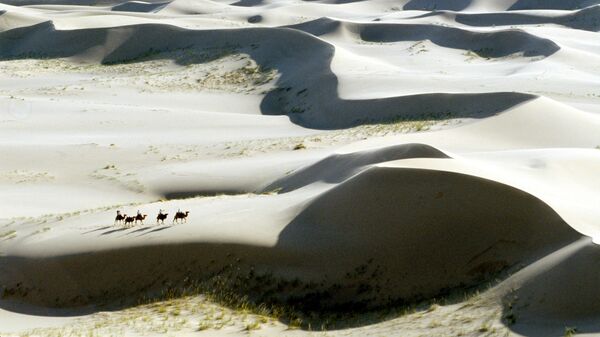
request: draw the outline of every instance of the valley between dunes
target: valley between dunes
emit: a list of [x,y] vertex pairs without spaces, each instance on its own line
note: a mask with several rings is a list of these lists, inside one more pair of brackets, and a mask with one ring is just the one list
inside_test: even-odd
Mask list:
[[[248,0],[232,1],[0,0],[0,336],[529,336],[533,337],[600,336],[600,26],[600,0],[388,0],[354,1]],[[129,227],[114,223],[116,212],[147,214],[146,220]],[[172,223],[177,210],[190,211],[186,222]],[[169,214],[163,225],[155,220],[160,209]]]

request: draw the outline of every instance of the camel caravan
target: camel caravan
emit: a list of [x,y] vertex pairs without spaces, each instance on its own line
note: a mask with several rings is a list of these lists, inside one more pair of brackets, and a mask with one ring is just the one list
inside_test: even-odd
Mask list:
[[[138,224],[138,221],[142,225],[144,225],[144,221],[148,214],[143,214],[138,210],[136,216],[129,216],[123,213],[119,210],[117,210],[117,214],[115,218],[114,225],[123,225],[128,228],[134,226]],[[178,223],[182,223],[187,222],[187,218],[190,212],[178,210],[173,217],[172,224]],[[164,224],[165,219],[166,220],[169,213],[165,213],[161,208],[156,218],[156,224]]]

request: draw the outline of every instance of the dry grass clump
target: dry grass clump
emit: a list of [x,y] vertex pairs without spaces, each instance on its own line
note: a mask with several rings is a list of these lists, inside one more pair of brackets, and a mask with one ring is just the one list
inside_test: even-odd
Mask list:
[[212,67],[210,72],[205,73],[196,80],[197,84],[202,88],[214,90],[221,90],[237,92],[252,92],[260,89],[257,89],[272,82],[278,77],[278,73],[275,69],[264,68],[258,64],[246,54],[235,54],[213,62],[218,62],[219,64]]
[[0,181],[4,180],[16,184],[42,182],[51,181],[56,178],[47,172],[38,172],[26,170],[15,170],[11,171],[5,172],[0,172]]
[[415,132],[422,132],[431,130],[437,128],[447,127],[462,122],[449,116],[447,119],[442,119],[430,118],[422,120],[399,119],[385,123],[371,124],[362,125],[355,127],[341,130],[329,131],[308,136],[260,139],[222,143],[218,156],[228,158],[232,157],[247,156],[277,151],[295,151],[307,149],[317,149],[346,144],[373,137],[379,137],[390,136]]
[[565,331],[564,336],[566,337],[570,337],[574,336],[579,332],[577,328],[575,327],[565,327]]
[[[108,89],[124,85],[136,87],[143,92],[180,92],[206,90],[224,91],[242,93],[256,93],[267,92],[273,88],[275,81],[279,76],[277,70],[259,65],[255,60],[238,45],[226,45],[216,48],[194,47],[159,50],[151,49],[128,58],[97,64],[87,64],[77,63],[64,59],[53,59],[43,58],[9,61],[12,76],[21,77],[30,77],[36,75],[30,69],[38,69],[42,72],[63,74],[68,73],[86,74],[96,87]],[[32,89],[38,94],[53,96],[60,95],[81,95],[85,87],[77,85],[58,85],[60,86],[38,87]]]
[[14,238],[18,235],[17,234],[15,230],[11,230],[3,233],[0,233],[0,239],[7,240],[9,240]]
[[296,145],[293,148],[294,151],[299,150],[301,150],[306,149],[306,145],[304,143],[300,143]]
[[[346,274],[344,282],[332,284],[309,282],[298,279],[286,279],[266,273],[258,273],[252,268],[246,269],[238,262],[232,263],[205,278],[177,287],[171,288],[139,303],[150,306],[157,301],[164,303],[176,302],[181,298],[194,298],[200,295],[208,303],[212,303],[228,310],[220,310],[218,314],[207,312],[200,322],[198,328],[215,328],[214,321],[223,322],[223,316],[244,317],[245,330],[252,331],[271,321],[277,321],[285,324],[288,328],[321,331],[366,325],[419,312],[426,314],[438,311],[444,306],[455,303],[471,303],[470,307],[481,301],[478,288],[449,289],[441,293],[439,298],[427,299],[414,299],[407,302],[400,299],[384,299],[380,297],[383,281],[380,267],[371,259]],[[352,300],[344,301],[340,295],[345,293],[344,298],[350,293]],[[173,309],[165,311],[173,313]]]
[[135,174],[130,172],[128,173],[122,172],[116,165],[112,164],[108,164],[100,169],[98,169],[93,171],[90,175],[90,177],[101,180],[104,180],[116,183],[131,191],[138,193],[143,193],[145,190],[145,186],[138,181],[135,177]]

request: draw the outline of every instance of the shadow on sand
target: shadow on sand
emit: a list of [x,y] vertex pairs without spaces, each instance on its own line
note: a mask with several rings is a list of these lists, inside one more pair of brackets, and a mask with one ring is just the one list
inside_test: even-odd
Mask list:
[[96,229],[94,229],[83,233],[86,234],[87,234],[103,230],[108,229],[114,227],[112,226],[104,226]]
[[[317,30],[324,32],[335,29],[339,23],[319,20],[285,28],[257,28],[214,30],[189,30],[161,24],[144,24],[119,27],[65,30],[57,30],[50,21],[27,27],[16,28],[0,33],[0,60],[31,58],[86,58],[85,62],[100,62],[106,65],[145,61],[155,59],[171,59],[181,65],[209,62],[231,54],[246,53],[260,65],[259,71],[276,68],[280,75],[276,82],[277,88],[266,93],[260,105],[263,115],[287,115],[293,123],[312,129],[341,129],[359,125],[404,120],[423,120],[455,118],[481,118],[491,116],[534,98],[533,95],[511,92],[468,93],[433,93],[370,99],[347,100],[338,95],[338,79],[331,69],[331,62],[335,52],[334,46],[306,32]],[[559,49],[553,42],[519,31],[503,31],[491,34],[476,33],[448,27],[432,27],[428,25],[365,24],[355,27],[364,39],[382,41],[411,41],[415,40],[406,30],[419,33],[418,38],[441,42],[447,47],[483,51],[491,57],[501,56],[522,50],[532,55],[547,56]],[[521,41],[514,50],[505,42],[500,49],[493,47],[508,39]],[[109,35],[115,47],[104,53],[97,47],[106,44]],[[533,43],[535,48],[531,49],[526,41]],[[96,54],[90,54],[90,50],[98,50]]]
[[123,227],[121,228],[119,228],[111,230],[101,233],[101,235],[109,235],[114,233],[123,232],[121,231],[125,231],[129,228]]
[[[464,207],[473,203],[470,199],[451,200],[457,221],[466,237],[460,238],[435,236],[438,231],[409,230],[396,225],[408,213],[397,207],[400,196],[416,210],[430,210],[420,206],[411,192],[423,189],[405,189],[416,180],[390,178],[366,184],[374,193],[360,193],[347,186],[330,192],[343,194],[340,198],[320,197],[322,203],[312,203],[282,231],[274,248],[246,244],[202,243],[146,246],[50,258],[0,257],[0,277],[4,295],[54,306],[78,307],[109,302],[112,309],[126,308],[137,304],[139,295],[148,295],[155,300],[161,300],[164,292],[174,289],[181,294],[209,294],[219,302],[233,308],[248,305],[252,308],[285,308],[281,319],[284,323],[300,317],[304,327],[338,329],[365,325],[395,317],[405,309],[441,293],[451,303],[452,294],[471,293],[473,288],[457,286],[459,280],[446,288],[442,287],[424,297],[415,296],[405,301],[397,293],[381,294],[369,283],[376,277],[386,281],[382,274],[396,281],[384,290],[394,291],[413,270],[401,265],[401,259],[394,260],[391,271],[376,266],[390,257],[365,261],[345,260],[336,248],[355,254],[356,246],[367,260],[374,251],[396,253],[413,248],[412,243],[427,242],[411,236],[424,235],[453,242],[455,251],[461,250],[467,243],[478,244],[464,216],[483,211],[465,212]],[[536,97],[532,95],[511,92],[462,94],[435,93],[360,100],[342,99],[338,92],[338,80],[330,67],[336,48],[298,28],[257,28],[214,30],[188,30],[168,25],[150,24],[88,29],[56,30],[51,21],[0,32],[0,59],[86,57],[106,65],[169,58],[182,65],[207,62],[230,54],[247,53],[264,69],[277,69],[281,75],[277,82],[277,88],[267,93],[259,106],[264,115],[287,115],[291,121],[304,127],[320,129],[335,129],[399,119],[416,120],[491,116]],[[297,275],[307,271],[319,276],[330,268],[322,262],[325,257],[345,266],[348,272],[329,279],[301,282],[298,278],[272,275],[273,266],[285,266],[288,274]],[[362,204],[346,199],[355,196],[376,199],[382,190],[397,194],[378,199],[395,201],[392,206],[373,215],[358,207],[344,212],[343,206]],[[364,26],[362,36],[385,41],[405,41],[401,27]],[[331,246],[339,234],[339,230],[350,230],[369,245]],[[489,34],[472,39],[474,44],[465,46],[458,42],[456,48],[478,49],[497,42],[498,36]],[[494,228],[504,228],[506,223],[493,222],[513,218],[515,214],[494,208],[489,219]],[[445,213],[421,215],[433,224],[450,219]],[[538,52],[541,57],[557,52],[548,41],[534,40],[549,48]],[[478,284],[484,284],[497,275],[487,275],[484,268],[466,280],[472,282],[482,273],[486,276]],[[442,28],[428,29],[420,38],[449,33]],[[366,217],[378,226],[376,230],[356,225]],[[340,227],[332,232],[324,231],[323,218]],[[150,230],[138,229],[139,236],[170,229],[166,226]],[[0,300],[0,307],[16,311],[24,309]],[[538,248],[522,245],[523,257]],[[121,228],[100,233],[106,235],[127,230]],[[114,48],[96,48],[107,44],[109,39]],[[399,182],[396,188],[390,188],[389,181]],[[448,261],[431,260],[438,266]],[[122,298],[132,299],[122,303],[113,303]],[[323,324],[337,317],[330,327]],[[382,241],[362,239],[373,236]],[[422,251],[431,252],[430,243]],[[443,258],[454,258],[454,254],[445,254]],[[416,265],[424,271],[428,264]],[[420,200],[436,195],[433,191]],[[430,192],[440,187],[434,183]],[[373,202],[378,208],[386,204]],[[362,314],[367,320],[356,319]],[[516,196],[509,194],[507,201]]]

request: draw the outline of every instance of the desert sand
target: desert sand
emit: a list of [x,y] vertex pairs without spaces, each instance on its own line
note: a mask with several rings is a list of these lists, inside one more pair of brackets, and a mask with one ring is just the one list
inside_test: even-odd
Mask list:
[[[374,0],[370,1],[222,0],[119,1],[113,0],[0,0],[0,336],[513,336],[600,336],[600,0]],[[148,215],[131,226],[114,223],[116,212]],[[190,212],[185,222],[172,222],[177,210]],[[160,209],[169,214],[163,225],[155,220]]]

